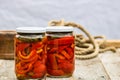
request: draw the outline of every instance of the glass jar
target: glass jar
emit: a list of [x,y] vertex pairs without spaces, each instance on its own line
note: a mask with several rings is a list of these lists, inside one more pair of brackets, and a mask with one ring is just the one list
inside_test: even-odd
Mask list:
[[47,40],[48,38],[47,45],[47,70],[48,76],[53,77],[68,77],[72,76],[72,75],[74,71],[75,64],[74,53],[74,40],[73,31],[73,27],[55,26],[57,27],[47,27],[46,32]]
[[44,77],[46,73],[46,61],[47,57],[46,52],[46,42],[47,38],[45,36],[46,29],[38,27],[20,27],[16,29],[17,33],[15,39],[15,71],[17,78],[17,79],[22,80],[31,79],[29,80],[34,79],[40,79],[44,78]]

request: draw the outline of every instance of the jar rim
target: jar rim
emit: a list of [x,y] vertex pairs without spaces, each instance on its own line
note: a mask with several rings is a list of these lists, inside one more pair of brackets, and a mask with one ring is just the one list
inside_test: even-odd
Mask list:
[[16,32],[21,33],[45,33],[46,31],[46,29],[42,27],[18,27],[17,29],[16,27]]
[[51,27],[47,27],[46,30],[48,32],[69,32],[74,31],[74,28],[70,26],[69,27],[61,26],[49,26]]

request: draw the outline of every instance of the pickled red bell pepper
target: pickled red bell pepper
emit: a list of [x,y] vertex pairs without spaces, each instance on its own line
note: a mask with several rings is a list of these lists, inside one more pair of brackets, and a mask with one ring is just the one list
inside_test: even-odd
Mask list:
[[64,61],[63,63],[59,64],[59,68],[61,69],[66,73],[72,73],[74,69],[74,64],[69,62],[70,61]]
[[25,43],[19,43],[21,44],[17,45],[17,51],[22,51],[30,45],[31,44]]
[[34,65],[32,63],[22,66],[21,63],[18,63],[16,66],[16,72],[20,74],[24,74],[32,69],[32,65]]
[[38,59],[38,55],[34,56],[32,58],[28,59],[24,59],[20,57],[18,58],[23,62],[33,62],[33,61]]
[[62,37],[64,38],[60,38],[51,40],[48,41],[48,44],[57,45],[65,45],[70,44],[74,42],[74,37]]
[[56,54],[48,54],[48,62],[49,62],[52,69],[58,69],[57,61],[55,55]]
[[48,52],[50,53],[55,52],[58,51],[56,52],[60,52],[69,46],[64,45],[66,46],[64,46],[52,47],[50,51]]
[[31,59],[32,57],[36,55],[36,50],[32,50],[29,55],[26,56],[22,55],[21,51],[20,53],[20,50],[18,54],[20,58],[25,59]]
[[[20,74],[24,74],[32,69],[33,65],[37,61],[38,57],[35,57],[35,58],[31,59],[31,62],[29,62],[30,60],[29,61],[28,60],[21,60],[19,63],[16,63],[16,72]],[[28,62],[29,62],[29,63]]]
[[42,48],[43,47],[43,43],[41,42],[36,42],[38,43],[33,43],[32,46],[32,50],[39,48]]
[[18,78],[22,79],[26,78],[30,79],[28,78],[41,78],[45,75],[46,69],[46,65],[45,67],[46,61],[46,56],[45,58],[46,54],[45,47],[46,47],[45,40],[36,42],[32,42],[28,43],[30,42],[25,42],[18,40],[16,42],[16,54],[15,58],[17,61],[15,63],[16,74]]
[[69,60],[71,58],[69,54],[64,50],[60,52],[62,53],[61,54],[65,56],[65,58],[67,58]]
[[32,78],[38,78],[43,77],[46,72],[46,66],[42,63],[40,62],[42,61],[36,61],[36,63],[34,65]]
[[60,59],[65,59],[65,57],[59,54],[55,54],[56,57]]
[[59,76],[64,75],[65,74],[63,70],[59,69],[57,70],[53,70],[49,69],[46,71],[48,71],[50,75]]
[[63,76],[67,75],[72,74],[72,73],[74,69],[74,37],[63,37],[61,38],[55,38],[50,40],[49,38],[48,41],[48,48],[50,48],[46,51],[48,51],[47,55],[48,59],[47,67],[49,68],[47,70],[48,74],[49,74],[53,76]]
[[73,58],[74,56],[74,50],[70,48],[66,48],[66,50],[70,56],[70,58]]

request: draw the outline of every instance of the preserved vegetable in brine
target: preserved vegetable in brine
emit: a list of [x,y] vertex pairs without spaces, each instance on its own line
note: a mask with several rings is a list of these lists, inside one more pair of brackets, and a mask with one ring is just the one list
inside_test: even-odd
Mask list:
[[41,79],[45,76],[46,72],[46,61],[47,57],[46,52],[46,44],[47,38],[45,37],[45,33],[24,33],[18,32],[17,36],[16,34],[15,43],[15,69],[16,75],[18,79]]
[[48,37],[47,46],[47,70],[48,76],[53,77],[68,77],[72,75],[74,70],[74,35],[73,37],[72,32],[47,32],[47,39]]

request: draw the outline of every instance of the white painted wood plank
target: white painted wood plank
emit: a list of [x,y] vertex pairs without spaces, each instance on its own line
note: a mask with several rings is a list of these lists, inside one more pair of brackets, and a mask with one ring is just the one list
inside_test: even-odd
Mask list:
[[100,80],[98,79],[103,80],[108,80],[109,78],[109,77],[105,72],[101,62],[97,56],[96,58],[85,60],[76,60],[76,66],[75,75],[74,73],[75,78],[78,78],[76,79],[80,78],[86,80]]
[[106,70],[106,71],[110,77],[111,80],[120,80],[120,49],[118,49],[116,53],[114,53],[109,51],[99,55],[99,57],[101,60]]
[[14,71],[14,61],[12,60],[0,60],[0,80],[16,80],[16,77]]

